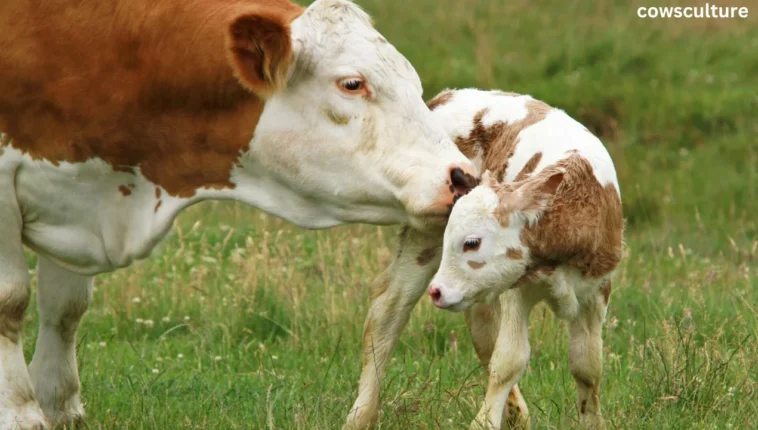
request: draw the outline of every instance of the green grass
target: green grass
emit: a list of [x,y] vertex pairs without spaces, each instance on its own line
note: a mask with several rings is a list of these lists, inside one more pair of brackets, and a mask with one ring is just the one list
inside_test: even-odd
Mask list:
[[[446,86],[496,88],[528,93],[566,110],[602,137],[616,162],[628,223],[626,255],[616,275],[604,338],[606,348],[601,404],[611,427],[641,429],[754,429],[758,420],[758,111],[758,9],[746,20],[637,20],[636,8],[649,2],[575,0],[567,2],[511,0],[368,0],[360,2],[374,17],[378,27],[415,66],[423,80],[428,98]],[[339,428],[357,392],[362,324],[368,305],[368,284],[391,261],[397,228],[353,226],[318,232],[305,231],[236,204],[210,203],[190,208],[177,222],[175,230],[149,260],[96,280],[95,300],[80,329],[78,353],[89,428],[169,429],[174,428]],[[402,337],[383,384],[381,428],[461,428],[469,424],[483,400],[485,375],[476,360],[462,316],[438,311],[422,299]],[[567,428],[575,425],[574,382],[568,371],[565,329],[545,307],[537,307],[531,321],[532,360],[521,385],[537,428]],[[36,335],[36,312],[30,311],[25,329],[25,352],[30,360]]]

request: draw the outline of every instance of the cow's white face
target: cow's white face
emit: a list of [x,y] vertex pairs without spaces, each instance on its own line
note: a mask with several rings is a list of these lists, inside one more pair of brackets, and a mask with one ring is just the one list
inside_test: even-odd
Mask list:
[[[435,123],[423,100],[420,79],[411,64],[371,26],[368,16],[352,3],[339,0],[322,0],[315,3],[291,23],[292,64],[287,73],[286,84],[267,98],[264,110],[256,129],[249,156],[244,158],[238,173],[242,182],[247,175],[256,176],[262,170],[274,173],[277,192],[283,195],[280,202],[283,208],[271,203],[263,208],[308,227],[323,227],[346,222],[398,223],[409,222],[418,227],[444,223],[455,200],[475,185],[474,167]],[[299,208],[299,213],[291,214],[292,206]]]
[[521,241],[521,233],[528,224],[535,223],[547,208],[557,187],[564,177],[560,173],[527,180],[521,183],[499,185],[490,180],[488,173],[482,178],[483,184],[459,200],[452,212],[444,236],[443,254],[440,267],[430,283],[429,293],[437,307],[453,311],[463,311],[478,302],[489,302],[514,285],[526,272],[529,259],[529,251]]

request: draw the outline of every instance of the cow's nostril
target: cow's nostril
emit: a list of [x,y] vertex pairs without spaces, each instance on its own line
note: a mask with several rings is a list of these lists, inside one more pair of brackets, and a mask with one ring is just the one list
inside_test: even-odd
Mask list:
[[439,289],[435,287],[429,290],[429,293],[431,297],[435,302],[439,300],[441,297],[441,293]]
[[453,191],[458,197],[466,194],[472,189],[477,186],[479,181],[472,175],[463,171],[460,167],[455,167],[451,169],[450,175]]

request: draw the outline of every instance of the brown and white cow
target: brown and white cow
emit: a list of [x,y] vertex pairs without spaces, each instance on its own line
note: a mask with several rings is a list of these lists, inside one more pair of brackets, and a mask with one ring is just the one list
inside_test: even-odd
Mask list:
[[577,407],[582,428],[604,428],[598,395],[602,366],[602,345],[601,330],[610,295],[610,278],[622,255],[623,222],[619,189],[613,162],[600,140],[561,110],[552,108],[532,98],[508,93],[462,90],[444,93],[437,101],[436,117],[458,141],[460,149],[485,170],[481,185],[459,200],[453,210],[445,232],[440,266],[431,283],[429,292],[437,307],[453,311],[466,311],[466,319],[478,354],[489,367],[489,382],[485,402],[474,424],[499,429],[504,416],[508,417],[507,402],[524,416],[528,413],[518,391],[508,394],[524,373],[529,358],[528,315],[536,303],[545,300],[559,318],[568,322],[570,342],[570,369],[577,385]]
[[[453,200],[473,186],[475,169],[433,120],[422,99],[420,79],[408,61],[372,27],[366,13],[345,0],[321,0],[304,9],[286,0],[114,0],[0,1],[0,303],[0,428],[31,428],[74,421],[83,417],[74,341],[79,321],[91,301],[92,275],[125,266],[148,255],[182,209],[205,199],[235,199],[308,228],[324,228],[354,221],[381,224],[408,223],[421,230],[445,224]],[[23,244],[39,254],[38,302],[40,325],[36,351],[27,371],[21,347],[21,325],[30,294]]]
[[[561,317],[569,321],[571,336],[570,368],[578,384],[578,409],[583,425],[603,427],[597,395],[601,369],[601,326],[610,295],[610,274],[621,258],[623,225],[616,173],[611,158],[601,142],[584,127],[564,113],[530,97],[511,93],[470,89],[444,91],[427,103],[435,119],[480,171],[489,170],[487,181],[457,202],[443,240],[439,236],[422,234],[412,229],[402,230],[396,260],[373,284],[371,309],[364,329],[363,366],[359,391],[349,422],[364,425],[377,417],[379,386],[390,355],[415,303],[434,277],[430,291],[437,305],[452,310],[466,310],[466,319],[477,354],[491,376],[486,401],[473,425],[498,428],[505,422],[524,428],[529,427],[528,410],[516,383],[523,373],[529,354],[526,320],[531,309],[539,300],[546,300]],[[499,296],[502,304],[483,304],[478,301]],[[524,286],[501,295],[504,290],[520,285]]]

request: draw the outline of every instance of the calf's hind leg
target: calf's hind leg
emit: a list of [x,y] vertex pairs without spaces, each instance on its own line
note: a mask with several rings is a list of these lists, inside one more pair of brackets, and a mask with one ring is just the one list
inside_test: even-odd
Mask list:
[[602,370],[602,325],[605,317],[610,291],[610,280],[595,294],[589,300],[580,304],[578,315],[569,324],[570,347],[569,354],[569,360],[570,370],[576,382],[577,396],[577,408],[579,415],[579,421],[582,428],[598,430],[605,429],[605,424],[601,414],[599,400],[599,387]]
[[[475,350],[483,367],[488,371],[491,358],[498,337],[501,314],[499,303],[489,304],[479,304],[474,305],[465,312],[465,318]],[[513,385],[507,399],[507,403],[502,416],[502,428],[529,429],[530,423],[527,405],[517,385]]]
[[90,303],[92,295],[92,277],[79,275],[62,268],[46,258],[40,257],[38,267],[38,310],[40,321],[39,334],[34,355],[29,367],[30,372],[39,403],[50,423],[54,426],[69,424],[83,420],[85,414],[80,399],[80,384],[76,358],[75,343],[76,333],[80,320]]

